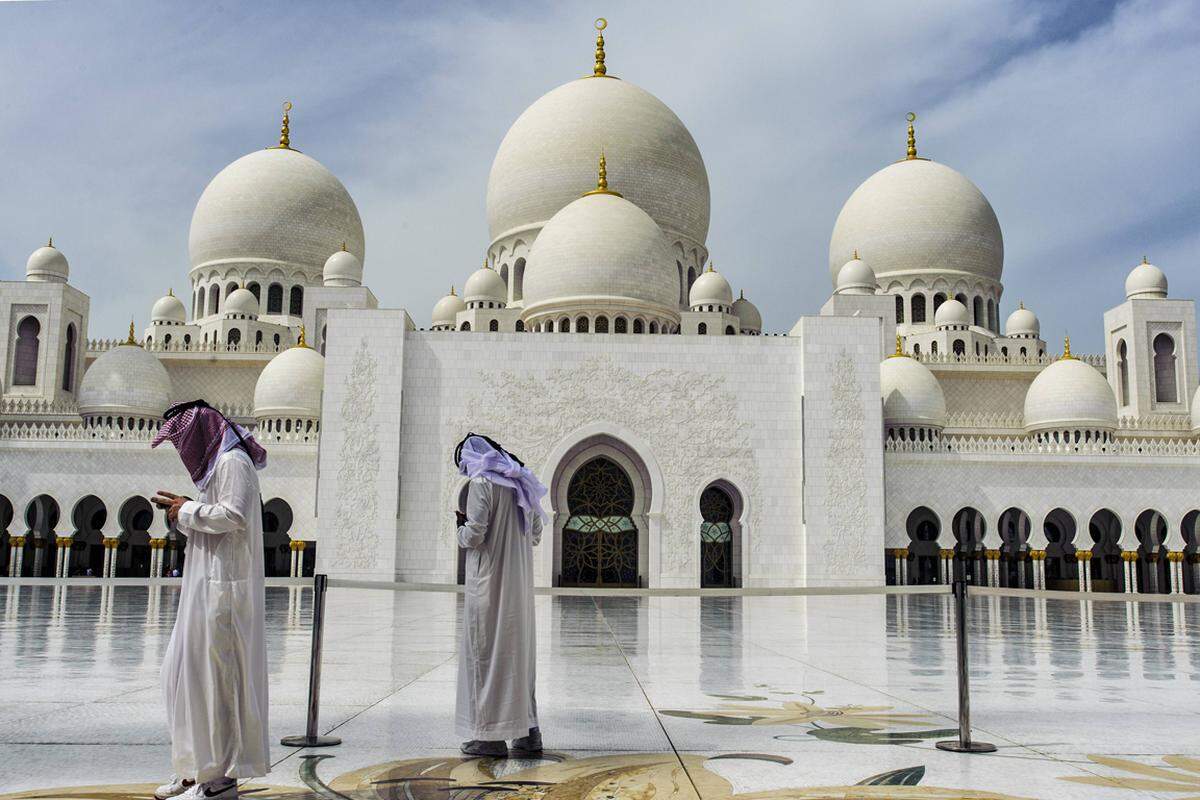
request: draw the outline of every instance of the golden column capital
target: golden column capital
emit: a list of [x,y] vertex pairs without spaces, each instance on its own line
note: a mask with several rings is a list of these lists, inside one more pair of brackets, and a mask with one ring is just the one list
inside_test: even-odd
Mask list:
[[1138,560],[1138,553],[1135,551],[1123,551],[1121,554],[1121,559],[1126,562],[1134,562]]
[[70,547],[73,543],[73,537],[57,537],[56,545],[61,548]]
[[897,552],[899,558],[906,560],[909,556],[909,548],[900,548]]
[[1081,562],[1090,560],[1092,557],[1092,552],[1088,550],[1077,550],[1075,554],[1077,561]]
[[25,543],[25,536],[14,536],[10,538],[10,545],[17,547],[23,547]]
[[1032,560],[1037,561],[1044,561],[1047,555],[1045,550],[1029,550],[1029,556]]
[[302,551],[306,549],[307,542],[303,540],[294,540],[289,543],[289,548],[293,551]]
[[1001,554],[999,549],[989,549],[984,552],[986,552],[986,558],[989,560],[998,560]]
[[1184,557],[1184,553],[1181,551],[1171,551],[1167,553],[1167,560],[1173,563],[1178,563],[1183,561]]

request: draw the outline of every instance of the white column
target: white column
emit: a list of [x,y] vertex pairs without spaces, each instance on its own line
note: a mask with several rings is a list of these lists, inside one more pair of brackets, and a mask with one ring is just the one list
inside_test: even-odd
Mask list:
[[42,572],[45,558],[45,550],[49,543],[46,539],[41,541],[42,546],[38,546],[39,542],[35,537],[34,544],[34,562],[33,577],[40,577]]
[[111,577],[111,568],[114,550],[110,545],[108,540],[105,540],[103,544],[104,548],[104,559],[102,569],[102,578],[107,578]]
[[898,579],[898,584],[902,586],[907,584],[907,564],[908,550],[904,548],[899,551],[901,555],[898,561],[897,573]]
[[1136,583],[1136,573],[1134,564],[1138,555],[1133,551],[1123,551],[1121,556],[1123,565],[1122,567],[1125,580],[1125,593],[1130,594],[1135,593]]
[[17,577],[17,560],[19,549],[15,542],[15,536],[10,541],[10,552],[8,568],[8,577]]
[[1036,550],[1031,552],[1031,558],[1033,561],[1033,577],[1035,590],[1043,590],[1045,587],[1045,574],[1044,570],[1045,558],[1045,550]]
[[299,551],[292,547],[290,554],[290,571],[289,573],[290,577],[297,577],[297,568]]
[[1090,583],[1089,579],[1090,565],[1090,551],[1077,551],[1076,556],[1078,563],[1079,587],[1080,591],[1085,592],[1090,591]]
[[22,537],[22,545],[16,550],[15,569],[15,576],[20,578],[23,569],[24,547],[24,537]]

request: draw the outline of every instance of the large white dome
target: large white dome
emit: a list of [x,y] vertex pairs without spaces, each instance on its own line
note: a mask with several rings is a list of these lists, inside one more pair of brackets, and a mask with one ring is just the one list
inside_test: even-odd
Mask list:
[[431,314],[432,326],[436,328],[454,328],[457,323],[457,314],[466,309],[465,301],[455,293],[454,288],[451,287],[450,293],[442,297],[435,305]]
[[716,305],[725,308],[732,306],[733,301],[732,288],[726,279],[709,264],[709,269],[702,273],[694,282],[689,292],[689,304],[693,307],[704,305]]
[[1024,427],[1029,432],[1048,429],[1065,430],[1113,430],[1117,427],[1118,411],[1115,397],[1109,383],[1096,369],[1075,358],[1064,356],[1041,371],[1028,388],[1024,404]]
[[625,311],[632,314],[647,313],[678,321],[679,275],[664,234],[649,215],[633,203],[611,193],[585,195],[566,206],[547,223],[531,249],[524,279],[524,318],[542,313],[574,310]]
[[500,145],[488,178],[487,215],[492,241],[519,230],[539,228],[594,183],[596,158],[603,152],[611,165],[610,180],[626,198],[644,210],[672,239],[681,237],[703,246],[708,231],[710,207],[709,183],[703,160],[691,134],[671,109],[651,94],[626,81],[609,77],[587,77],[567,83],[547,93],[525,110],[508,131]]
[[466,303],[478,302],[485,303],[490,302],[503,304],[506,299],[506,287],[504,281],[494,269],[484,266],[474,272],[467,280],[464,286],[463,298]]
[[102,416],[160,418],[169,405],[172,392],[170,377],[158,359],[141,347],[133,344],[126,344],[114,348],[100,355],[86,371],[80,384],[78,397],[80,415],[86,418]]
[[269,264],[273,262],[304,270],[319,281],[326,258],[346,244],[346,249],[362,260],[364,253],[364,233],[359,213],[347,190],[333,174],[313,158],[291,149],[273,148],[253,152],[233,162],[214,177],[199,199],[191,221],[189,245],[192,269],[250,262]]
[[925,365],[907,356],[901,355],[885,359],[880,365],[881,392],[883,400],[883,416],[885,423],[898,426],[911,425],[919,427],[944,427],[947,415],[944,394],[937,379]]
[[263,369],[256,384],[254,395],[254,416],[259,419],[282,418],[286,419],[303,418],[320,418],[325,359],[320,353],[304,345],[296,345],[276,355]]
[[922,159],[904,160],[881,169],[859,186],[845,203],[834,226],[829,249],[829,272],[835,286],[838,272],[857,249],[869,262],[882,286],[890,277],[943,276],[950,280],[976,277],[999,283],[1003,264],[1003,242],[999,223],[989,201],[971,181],[948,166]]

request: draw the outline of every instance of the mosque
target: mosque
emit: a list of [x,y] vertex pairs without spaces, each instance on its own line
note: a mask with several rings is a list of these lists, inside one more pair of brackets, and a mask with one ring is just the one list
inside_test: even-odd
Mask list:
[[443,584],[463,579],[451,512],[465,500],[452,449],[468,431],[490,434],[521,455],[549,487],[550,527],[536,556],[537,581],[544,586],[715,588],[939,583],[957,574],[992,586],[1195,594],[1200,550],[1200,404],[1195,301],[1170,298],[1165,272],[1145,261],[1133,267],[1103,317],[1105,352],[1084,355],[1043,339],[1034,309],[1013,303],[1002,327],[1003,234],[988,199],[966,176],[919,153],[911,114],[906,150],[879,148],[880,168],[848,197],[832,229],[828,255],[831,295],[816,315],[765,323],[757,309],[708,259],[710,192],[704,160],[684,123],[654,95],[609,73],[601,31],[591,74],[553,89],[524,110],[501,142],[486,185],[489,237],[479,266],[425,314],[382,305],[365,282],[365,235],[356,204],[340,180],[293,145],[287,104],[278,145],[254,151],[223,168],[201,193],[190,224],[188,288],[157,300],[144,327],[115,338],[89,338],[89,297],[71,284],[68,258],[51,241],[28,257],[25,281],[0,281],[0,575],[166,576],[183,567],[184,539],[147,500],[159,487],[184,492],[190,487],[173,451],[148,447],[169,403],[203,397],[255,432],[271,455],[262,479],[268,575],[329,574]]

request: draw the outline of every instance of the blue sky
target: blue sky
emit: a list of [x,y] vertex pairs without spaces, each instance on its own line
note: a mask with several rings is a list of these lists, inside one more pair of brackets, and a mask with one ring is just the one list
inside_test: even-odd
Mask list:
[[707,163],[713,192],[709,249],[722,272],[760,306],[769,330],[786,331],[801,313],[815,313],[830,291],[826,262],[829,234],[841,204],[864,178],[904,154],[904,112],[917,111],[919,150],[974,179],[996,208],[1006,240],[1004,314],[1022,300],[1038,313],[1051,343],[1069,331],[1078,350],[1099,351],[1103,311],[1123,300],[1123,276],[1144,254],[1166,271],[1176,297],[1200,297],[1200,157],[1200,7],[1191,2],[1025,3],[949,1],[920,3],[527,3],[516,5],[453,3],[0,3],[0,279],[21,279],[26,256],[50,234],[72,262],[72,282],[92,296],[91,336],[119,336],[132,316],[144,326],[150,306],[169,287],[186,291],[188,226],[193,205],[209,179],[228,162],[276,140],[281,100],[293,100],[292,144],[326,164],[347,186],[363,215],[367,239],[366,280],[386,307],[404,306],[424,326],[435,299],[476,268],[488,241],[483,198],[492,157],[509,124],[539,95],[590,70],[594,16],[606,15],[610,72],[656,93],[688,124]]

